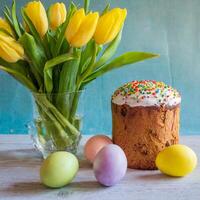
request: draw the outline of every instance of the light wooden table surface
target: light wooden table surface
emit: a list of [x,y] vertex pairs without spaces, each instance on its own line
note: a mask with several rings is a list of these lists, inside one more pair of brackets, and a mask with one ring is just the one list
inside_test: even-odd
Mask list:
[[[131,170],[129,169],[124,179],[118,184],[112,187],[103,187],[96,182],[91,166],[83,159],[80,160],[80,169],[76,178],[70,185],[60,189],[50,189],[45,187],[40,183],[39,176],[39,168],[42,160],[36,151],[32,148],[32,144],[29,136],[15,135],[0,135],[0,199],[5,200],[9,199],[14,200],[60,200],[64,199],[77,200],[152,200],[200,200],[200,167],[198,166],[196,170],[189,176],[182,178],[174,178],[166,176],[157,171],[151,171]],[[197,153],[198,157],[200,157],[200,136],[186,136],[181,138],[181,143],[188,145]],[[86,136],[82,142],[84,143],[86,139]]]

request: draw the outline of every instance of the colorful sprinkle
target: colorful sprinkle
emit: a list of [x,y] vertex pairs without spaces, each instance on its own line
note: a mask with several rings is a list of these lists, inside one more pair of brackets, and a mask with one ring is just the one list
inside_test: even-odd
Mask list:
[[[128,83],[117,89],[114,93],[112,97],[113,102],[117,101],[116,102],[120,101],[121,97],[125,98],[125,102],[129,102],[129,104],[132,100],[132,104],[139,104],[139,105],[148,104],[148,105],[152,103],[152,105],[171,105],[169,106],[175,105],[176,102],[180,103],[181,99],[180,94],[175,89],[170,86],[169,86],[162,82],[158,82],[154,80],[144,80],[140,81],[133,81]],[[120,102],[121,105],[124,102]],[[133,106],[137,106],[138,105],[133,105]]]

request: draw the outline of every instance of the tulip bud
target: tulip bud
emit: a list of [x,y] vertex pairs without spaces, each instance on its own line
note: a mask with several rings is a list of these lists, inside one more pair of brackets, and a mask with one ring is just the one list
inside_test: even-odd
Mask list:
[[5,30],[6,31],[11,35],[13,36],[13,32],[8,22],[4,19],[3,20],[0,16],[0,28]]
[[83,46],[88,43],[91,38],[93,37],[94,33],[95,32],[99,17],[99,13],[98,12],[90,13],[87,15],[85,15],[85,13],[84,9],[79,9],[79,10],[75,12],[70,21],[66,30],[66,31],[65,35],[68,42],[74,47],[79,47]]
[[34,2],[29,2],[24,9],[27,15],[30,19],[35,27],[37,31],[40,35],[42,38],[45,35],[48,29],[48,20],[47,15],[45,9],[43,5],[40,1],[32,1]]
[[24,50],[22,46],[13,38],[2,32],[0,32],[0,57],[6,61],[10,63],[14,63],[21,59],[23,59],[24,54]]
[[52,5],[51,5],[49,10],[48,15],[49,20],[51,29],[55,30],[58,27],[63,23],[64,23],[66,19],[66,15],[67,13],[66,8],[64,3],[56,3]]
[[94,36],[94,38],[97,44],[102,44],[102,45],[110,42],[115,38],[121,29],[125,20],[127,14],[127,10],[125,9],[115,8],[100,17]]

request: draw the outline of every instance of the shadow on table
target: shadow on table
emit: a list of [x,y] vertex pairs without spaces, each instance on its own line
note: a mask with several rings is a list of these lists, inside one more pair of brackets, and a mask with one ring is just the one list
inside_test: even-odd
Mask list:
[[13,196],[18,197],[16,196],[22,197],[27,196],[25,197],[32,196],[36,196],[47,195],[47,196],[51,195],[51,197],[65,197],[73,194],[79,192],[91,192],[103,189],[103,187],[98,183],[94,181],[84,181],[80,182],[73,182],[67,186],[64,187],[59,189],[51,189],[46,187],[40,183],[38,182],[23,182],[15,183],[9,186],[4,188],[0,188],[0,193],[3,194],[4,197],[9,197]]
[[92,164],[90,163],[82,157],[77,158],[79,159],[79,165],[81,169],[91,169],[92,171]]
[[146,181],[151,181],[149,182],[154,181],[166,181],[176,179],[180,179],[180,177],[174,177],[163,174],[159,172],[151,174],[150,173],[148,174],[141,174],[135,177],[139,180]]
[[102,190],[105,190],[105,187],[102,187],[98,182],[94,181],[81,181],[77,182],[73,182],[67,186],[61,189],[60,190],[58,194],[58,196],[63,197],[65,197],[69,195],[75,194],[77,195],[77,192],[81,192],[79,193],[78,194],[82,195],[82,193],[87,192],[85,193],[90,193]]
[[81,181],[77,182],[72,182],[69,186],[69,188],[73,188],[77,190],[85,191],[89,191],[98,189],[102,189],[103,187],[96,181]]
[[19,149],[17,150],[12,150],[0,151],[0,162],[2,166],[2,163],[4,167],[14,167],[18,166],[23,167],[33,167],[31,166],[40,164],[42,159],[39,153],[33,149]]
[[[20,164],[21,167],[27,166],[28,162],[32,167],[33,163],[37,163],[40,164],[42,160],[43,160],[41,155],[37,150],[33,149],[18,149],[16,150],[12,150],[0,151],[0,163],[4,163],[3,165],[6,167],[10,166],[15,167],[15,165]],[[81,154],[82,155],[78,155],[79,162],[80,164],[80,168],[84,169],[88,168],[92,168],[92,166],[89,162],[85,160],[83,155]]]
[[36,195],[45,191],[49,189],[46,188],[41,184],[37,182],[17,182],[19,183],[14,183],[9,186],[2,188],[0,188],[0,193],[4,195],[5,197],[10,196],[8,197],[15,196],[21,196],[19,197],[30,195]]

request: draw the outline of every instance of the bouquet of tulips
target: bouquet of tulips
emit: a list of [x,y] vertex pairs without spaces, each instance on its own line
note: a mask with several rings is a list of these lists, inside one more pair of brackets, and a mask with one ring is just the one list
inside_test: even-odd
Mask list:
[[[6,6],[4,10],[4,18],[0,18],[0,69],[8,73],[30,90],[34,97],[40,116],[40,120],[37,124],[39,137],[44,139],[47,136],[52,139],[55,146],[59,149],[63,149],[69,145],[75,144],[76,139],[80,136],[79,123],[80,119],[76,116],[76,112],[80,94],[79,91],[83,90],[87,84],[104,74],[114,69],[133,63],[158,56],[154,54],[141,52],[128,52],[114,58],[113,57],[119,45],[121,38],[123,25],[127,15],[127,10],[119,8],[110,9],[108,4],[102,12],[93,12],[89,10],[89,0],[85,0],[83,8],[79,8],[72,1],[67,8],[64,3],[56,3],[50,6],[46,11],[43,5],[40,1],[36,1],[30,2],[21,9],[22,22],[19,21],[16,12],[16,4],[14,0],[11,8]],[[45,132],[41,127],[41,122],[47,127]],[[72,94],[70,97],[66,94]]]

